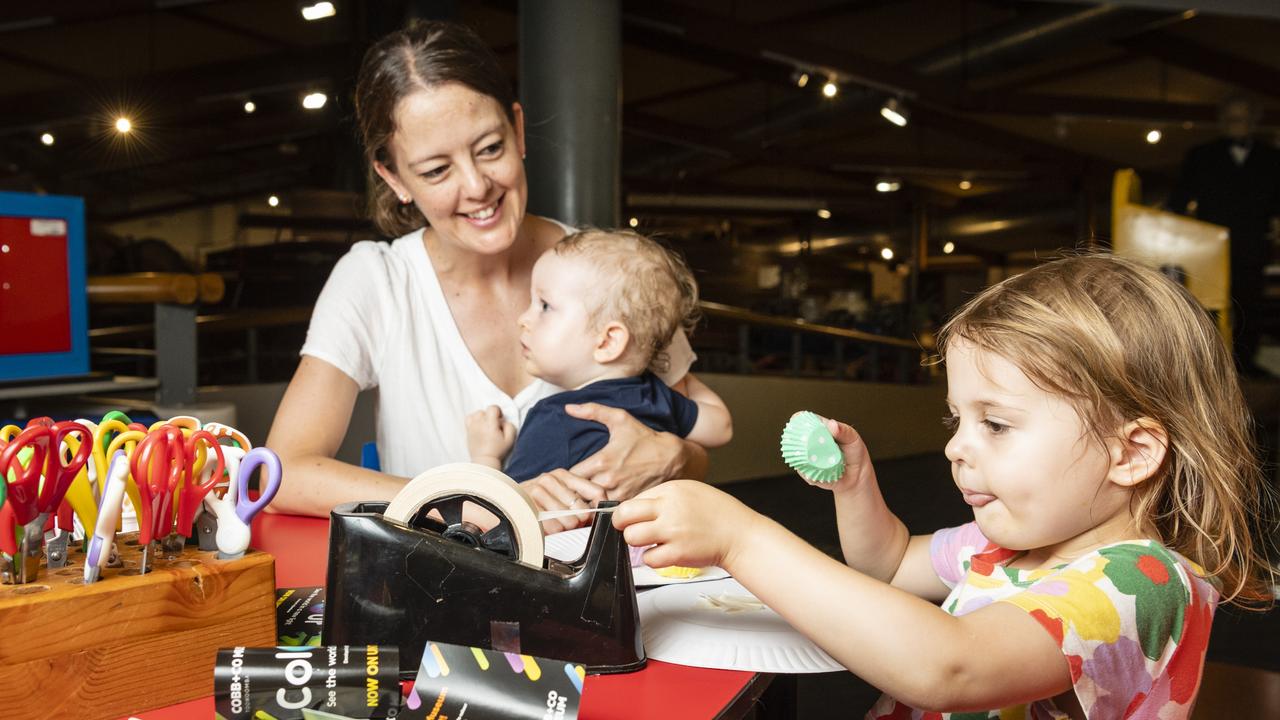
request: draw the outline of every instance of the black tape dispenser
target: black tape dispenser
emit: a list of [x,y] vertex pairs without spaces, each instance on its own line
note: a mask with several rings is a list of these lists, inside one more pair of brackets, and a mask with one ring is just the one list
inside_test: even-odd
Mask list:
[[[542,534],[533,502],[508,476],[484,466],[459,463],[438,467],[413,479],[390,503],[355,503],[338,506],[331,514],[328,572],[322,642],[326,645],[388,644],[400,646],[401,677],[412,678],[428,640],[580,662],[592,673],[630,672],[644,666],[645,660],[628,551],[620,533],[607,521],[594,522],[583,557],[571,563],[544,557]],[[484,533],[461,517],[464,501],[481,506],[498,517],[498,525]],[[443,521],[427,516],[434,509]]]

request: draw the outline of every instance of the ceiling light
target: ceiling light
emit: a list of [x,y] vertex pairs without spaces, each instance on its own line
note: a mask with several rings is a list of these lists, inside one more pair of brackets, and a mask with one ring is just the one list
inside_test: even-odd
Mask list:
[[303,107],[312,110],[323,108],[327,101],[327,94],[320,92],[312,92],[303,97],[302,102]]
[[243,105],[243,109],[246,114],[253,114],[256,110],[256,104],[251,100],[246,100]]
[[899,127],[905,127],[909,121],[909,112],[905,105],[897,98],[890,98],[881,106],[880,113],[886,120]]
[[822,88],[822,94],[828,98],[834,98],[838,93],[839,88],[834,79],[827,79]]
[[881,248],[880,255],[886,261],[894,259],[894,252],[890,247]]
[[895,192],[901,189],[901,183],[897,180],[884,179],[877,181],[875,187],[876,191],[883,193]]
[[801,70],[795,70],[791,76],[794,83],[800,88],[806,87],[810,79],[809,73]]
[[817,216],[822,219],[826,220],[831,218],[832,214],[830,210],[826,208],[821,208],[816,211]]
[[46,146],[50,146],[54,144],[55,140],[54,135],[48,132],[44,132],[40,137],[40,142]]
[[270,195],[267,200],[267,204],[271,207],[278,207],[280,203],[279,197],[275,195]]
[[305,3],[300,6],[300,11],[304,19],[308,21],[313,21],[334,16],[336,12],[336,8],[332,2],[324,1],[310,3]]
[[637,217],[631,217],[628,224],[632,228],[637,228],[639,224],[639,221]]
[[966,191],[972,189],[972,182],[966,179],[962,179],[958,184],[959,189]]
[[955,251],[955,246],[954,242],[948,241],[942,246],[942,252],[945,254],[951,254]]
[[122,116],[116,119],[114,123],[114,127],[116,131],[122,134],[128,133],[132,130],[133,124],[129,118]]
[[1156,129],[1151,129],[1146,134],[1145,138],[1148,143],[1153,145],[1159,143],[1162,138],[1162,134],[1160,130]]

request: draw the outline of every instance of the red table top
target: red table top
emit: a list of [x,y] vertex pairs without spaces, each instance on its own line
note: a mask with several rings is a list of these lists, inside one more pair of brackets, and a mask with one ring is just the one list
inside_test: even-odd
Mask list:
[[[695,720],[715,718],[759,677],[751,672],[706,669],[675,665],[650,659],[643,670],[627,674],[587,676],[584,686],[580,720],[609,720],[658,717]],[[324,585],[328,552],[328,521],[323,519],[264,513],[254,519],[254,546],[275,556],[276,583],[279,588]],[[133,715],[142,720],[184,720],[195,717],[213,717],[214,701],[209,697]]]

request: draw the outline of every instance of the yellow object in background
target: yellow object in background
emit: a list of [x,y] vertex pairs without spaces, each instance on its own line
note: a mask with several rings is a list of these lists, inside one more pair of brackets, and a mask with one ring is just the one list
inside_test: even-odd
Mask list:
[[1226,345],[1231,347],[1230,296],[1230,259],[1229,230],[1225,227],[1140,204],[1142,184],[1133,169],[1122,169],[1115,172],[1113,186],[1112,242],[1114,254],[1133,259],[1156,269],[1177,268],[1185,278],[1184,283],[1188,290],[1204,307],[1215,315],[1218,327]]

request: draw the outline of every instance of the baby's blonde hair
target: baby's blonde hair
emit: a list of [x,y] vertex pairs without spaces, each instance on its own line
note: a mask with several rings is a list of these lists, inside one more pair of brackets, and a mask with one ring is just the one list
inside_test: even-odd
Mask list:
[[1231,355],[1206,312],[1184,288],[1152,269],[1112,255],[1096,254],[1058,259],[989,287],[965,305],[940,331],[938,347],[944,357],[948,345],[961,339],[1014,362],[1039,388],[1069,399],[1098,442],[1118,431],[1125,423],[1142,418],[1154,419],[1167,431],[1169,444],[1163,463],[1153,477],[1135,487],[1132,510],[1140,528],[1154,533],[1159,541],[1202,566],[1221,587],[1224,600],[1241,604],[1269,602],[1274,572],[1267,559],[1275,496],[1263,480],[1252,428]]
[[661,372],[667,369],[668,359],[664,352],[678,327],[691,334],[699,316],[697,284],[689,268],[679,256],[653,240],[634,232],[622,230],[609,231],[590,229],[571,234],[554,246],[554,252],[563,257],[581,257],[590,262],[598,273],[595,279],[596,297],[586,299],[592,325],[615,320],[626,326],[645,366]]

